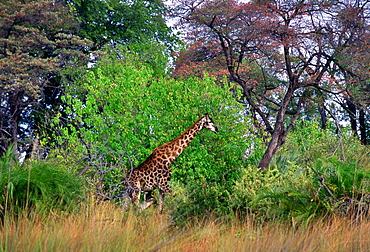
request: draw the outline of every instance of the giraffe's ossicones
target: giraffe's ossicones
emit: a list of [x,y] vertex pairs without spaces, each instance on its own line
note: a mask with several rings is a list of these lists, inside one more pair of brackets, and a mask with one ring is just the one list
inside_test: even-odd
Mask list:
[[[208,114],[198,119],[195,123],[179,136],[170,142],[156,148],[154,150],[150,156],[142,163],[129,172],[123,181],[126,188],[126,206],[130,203],[137,205],[139,205],[140,196],[140,192],[149,193],[155,189],[159,189],[159,200],[158,204],[159,212],[161,213],[163,209],[163,200],[166,193],[173,194],[169,184],[172,174],[170,169],[170,165],[183,151],[200,131],[204,128],[208,129],[214,132],[218,131],[217,127]],[[144,199],[144,202],[141,206],[142,211],[156,201],[152,198],[148,200]]]

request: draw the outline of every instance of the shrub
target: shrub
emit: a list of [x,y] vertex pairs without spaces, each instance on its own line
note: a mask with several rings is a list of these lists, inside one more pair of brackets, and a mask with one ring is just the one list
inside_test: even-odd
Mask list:
[[217,174],[214,179],[209,180],[203,179],[191,180],[185,185],[176,180],[172,184],[174,194],[178,196],[175,198],[169,198],[166,200],[170,214],[177,224],[185,222],[190,218],[196,217],[197,218],[213,217],[220,218],[231,218],[234,216],[231,202],[234,178],[236,178],[239,171],[229,171],[223,175]]
[[325,215],[339,214],[357,218],[368,213],[370,198],[369,194],[370,188],[370,173],[369,150],[367,146],[362,146],[359,142],[348,134],[337,136],[328,130],[320,130],[315,122],[304,122],[297,126],[288,137],[285,145],[275,156],[269,170],[260,173],[255,166],[250,166],[243,169],[239,179],[235,181],[235,191],[232,200],[233,207],[242,214],[253,214],[258,219],[263,220],[270,219],[289,220],[294,223],[301,222],[307,222],[311,219]]
[[238,212],[240,216],[249,215],[253,215],[256,220],[265,221],[275,219],[286,220],[293,219],[297,220],[310,219],[315,214],[316,209],[309,205],[313,197],[312,175],[294,163],[290,163],[283,172],[276,167],[262,172],[261,173],[257,167],[253,166],[246,167],[242,172],[240,178],[235,182],[233,200],[233,208]]
[[74,209],[84,196],[83,180],[67,171],[65,167],[59,165],[52,161],[38,161],[28,162],[24,164],[19,164],[15,162],[9,162],[9,158],[4,158],[0,163],[0,200],[1,210],[0,214],[2,219],[6,212],[13,214],[19,214],[25,211],[27,213],[36,212],[41,213],[49,211],[68,211]]
[[[206,130],[197,135],[183,153],[171,166],[174,181],[178,181],[189,190],[202,187],[205,182],[209,186],[199,191],[199,197],[211,194],[206,191],[214,186],[218,188],[227,187],[226,191],[232,189],[230,185],[236,177],[234,172],[228,172],[227,177],[222,174],[243,165],[243,153],[251,141],[245,136],[248,131],[247,124],[240,120],[241,104],[237,104],[228,89],[217,85],[212,78],[206,76],[202,79],[192,78],[185,80],[170,79],[166,77],[154,77],[153,70],[149,67],[131,62],[106,58],[103,64],[99,64],[88,72],[80,84],[85,91],[85,96],[81,98],[75,93],[69,93],[63,98],[69,105],[68,117],[72,118],[74,123],[60,129],[61,135],[55,137],[62,148],[66,151],[61,153],[74,164],[79,157],[80,169],[90,165],[92,176],[97,175],[96,180],[105,183],[103,188],[111,190],[105,194],[110,197],[120,189],[114,189],[120,184],[125,171],[138,165],[146,159],[155,148],[172,140],[181,134],[201,116],[208,112],[220,130],[217,134]],[[205,209],[212,208],[209,204],[215,205],[215,200],[207,200]],[[55,125],[62,126],[62,118],[56,118]]]

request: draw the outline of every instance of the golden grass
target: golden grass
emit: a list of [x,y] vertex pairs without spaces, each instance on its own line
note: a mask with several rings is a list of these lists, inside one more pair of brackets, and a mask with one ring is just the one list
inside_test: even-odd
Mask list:
[[242,224],[233,224],[210,220],[190,224],[186,227],[176,227],[169,222],[169,216],[157,214],[155,210],[150,210],[142,213],[124,212],[111,203],[97,205],[91,204],[78,213],[62,216],[54,214],[42,219],[38,217],[20,218],[16,221],[7,219],[1,229],[1,251],[131,251],[192,251],[196,252],[207,251],[323,251],[370,251],[370,221],[364,221],[356,225],[345,219],[334,219],[329,222],[319,221],[306,227],[287,227],[282,224],[258,226],[248,219]]

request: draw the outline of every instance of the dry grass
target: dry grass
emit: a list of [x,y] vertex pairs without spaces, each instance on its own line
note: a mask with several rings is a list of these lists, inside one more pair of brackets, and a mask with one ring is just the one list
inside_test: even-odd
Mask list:
[[281,224],[277,225],[267,224],[261,227],[248,220],[242,224],[233,224],[216,221],[208,221],[190,224],[186,227],[178,228],[170,225],[168,215],[159,215],[154,211],[147,211],[143,213],[123,212],[111,203],[97,205],[91,204],[76,214],[71,214],[67,216],[53,215],[43,219],[37,217],[29,218],[21,218],[17,221],[7,221],[2,228],[1,243],[0,250],[5,251],[155,251],[267,251],[370,251],[370,221],[365,221],[360,224],[354,224],[344,219],[334,219],[329,223],[320,221],[307,227],[287,227]]

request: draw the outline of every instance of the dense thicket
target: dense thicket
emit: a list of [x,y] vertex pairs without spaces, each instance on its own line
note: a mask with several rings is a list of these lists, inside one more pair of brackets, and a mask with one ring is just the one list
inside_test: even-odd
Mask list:
[[211,213],[217,216],[232,217],[236,212],[240,216],[252,215],[260,221],[279,219],[300,222],[305,222],[322,215],[339,215],[363,218],[369,209],[369,150],[352,137],[350,131],[340,131],[339,136],[335,134],[336,128],[335,123],[329,123],[326,130],[320,129],[319,123],[301,119],[287,138],[287,142],[274,158],[268,171],[259,172],[256,166],[262,156],[265,147],[263,139],[250,134],[249,118],[240,112],[242,106],[235,102],[228,87],[219,87],[211,77],[182,79],[178,80],[154,76],[153,68],[136,60],[136,54],[126,55],[126,60],[118,60],[114,57],[106,57],[103,62],[87,73],[80,83],[80,90],[84,90],[84,97],[77,93],[71,93],[64,98],[69,107],[68,112],[69,124],[65,126],[55,119],[53,126],[60,129],[60,133],[53,138],[57,140],[55,154],[62,156],[65,162],[79,165],[74,167],[82,174],[89,176],[97,187],[97,196],[110,197],[122,190],[121,181],[126,172],[140,163],[158,146],[170,141],[180,134],[206,111],[210,112],[220,131],[217,135],[207,132],[201,132],[172,166],[173,175],[172,186],[177,197],[173,199],[167,199],[167,208],[177,221],[185,220],[190,216],[207,216]]
[[230,189],[232,182],[231,178],[235,178],[236,170],[242,166],[243,161],[242,157],[247,144],[251,140],[245,136],[248,132],[248,125],[244,123],[240,114],[241,106],[235,102],[228,89],[217,86],[211,77],[202,79],[192,78],[185,80],[179,80],[169,79],[164,76],[155,78],[153,68],[131,60],[126,54],[126,60],[119,60],[107,57],[93,69],[89,71],[81,81],[81,87],[87,95],[81,96],[77,93],[70,93],[65,98],[66,103],[70,105],[68,110],[69,124],[65,127],[60,120],[55,120],[55,127],[60,127],[60,135],[55,137],[58,141],[56,147],[58,149],[66,145],[65,152],[55,152],[64,156],[66,162],[82,164],[76,167],[82,173],[90,174],[99,183],[104,183],[106,188],[111,188],[113,192],[104,192],[111,196],[120,189],[119,185],[125,173],[145,160],[155,148],[172,140],[181,134],[201,116],[208,112],[219,127],[219,131],[216,135],[206,131],[200,133],[177,160],[172,167],[174,179],[182,185],[201,186],[209,181],[220,183],[225,187],[224,194]]
[[[122,190],[122,179],[129,170],[145,160],[154,148],[170,141],[182,133],[201,116],[208,112],[220,130],[217,134],[202,131],[172,165],[173,177],[171,184],[177,197],[167,199],[166,210],[177,221],[213,215],[218,217],[253,216],[255,220],[287,220],[295,223],[308,221],[316,217],[338,215],[354,217],[358,220],[368,215],[370,200],[369,190],[370,168],[368,141],[369,44],[368,1],[254,1],[246,3],[235,1],[177,1],[175,13],[187,30],[190,47],[182,52],[171,77],[169,53],[177,43],[163,17],[165,9],[161,1],[72,1],[53,2],[10,0],[0,3],[4,11],[0,16],[1,34],[0,75],[1,80],[0,99],[0,156],[7,151],[0,164],[0,208],[3,214],[38,211],[65,211],[83,197],[84,188],[94,186],[98,199],[109,198]],[[49,155],[44,162],[38,152],[41,148]],[[345,128],[348,118],[351,130]],[[81,183],[82,176],[89,183]],[[360,136],[361,143],[352,134]]]
[[[2,11],[0,18],[0,78],[1,82],[0,97],[0,155],[5,152],[10,145],[14,145],[16,152],[23,155],[27,154],[27,158],[34,155],[39,146],[39,136],[50,133],[50,128],[44,126],[53,118],[55,112],[65,105],[60,99],[66,89],[73,88],[75,79],[88,65],[88,61],[96,61],[103,52],[103,48],[108,51],[118,44],[126,44],[125,50],[141,51],[136,49],[138,43],[141,47],[156,45],[157,49],[161,48],[163,54],[168,55],[178,42],[165,22],[163,15],[166,9],[161,1],[28,1],[8,0],[0,4]],[[150,61],[150,54],[145,60]]]

